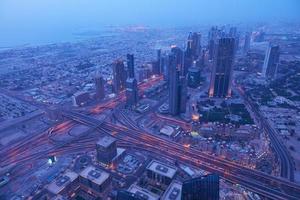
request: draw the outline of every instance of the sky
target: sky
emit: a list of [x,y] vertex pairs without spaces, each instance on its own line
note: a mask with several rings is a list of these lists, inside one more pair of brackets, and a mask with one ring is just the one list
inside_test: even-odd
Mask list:
[[121,26],[126,25],[167,26],[185,26],[206,24],[237,23],[257,22],[290,21],[300,21],[300,0],[0,0],[0,47],[14,45],[19,45],[29,43],[38,43],[67,40],[75,31],[83,29],[95,29],[109,25]]

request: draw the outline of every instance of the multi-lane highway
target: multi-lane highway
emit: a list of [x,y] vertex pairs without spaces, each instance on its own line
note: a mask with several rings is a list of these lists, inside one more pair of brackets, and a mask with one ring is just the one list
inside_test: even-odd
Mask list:
[[294,171],[295,169],[293,159],[287,149],[285,145],[283,144],[278,136],[279,135],[275,130],[270,124],[266,118],[262,115],[259,109],[251,100],[245,93],[243,89],[239,86],[237,86],[235,82],[234,85],[236,87],[236,91],[243,97],[245,103],[255,116],[264,130],[268,135],[271,141],[271,146],[272,148],[275,152],[278,158],[280,165],[280,173],[281,177],[289,179],[290,181],[294,181]]
[[[191,148],[186,148],[179,144],[153,135],[140,130],[130,129],[126,127],[120,127],[115,124],[104,122],[99,129],[108,133],[114,132],[118,133],[117,137],[122,141],[125,141],[138,148],[156,153],[162,156],[167,155],[172,158],[184,162],[188,162],[194,165],[199,166],[208,171],[218,173],[227,180],[237,184],[241,184],[248,189],[271,199],[300,199],[300,185],[288,181],[280,178],[269,175],[259,171],[243,167],[233,162],[206,154],[198,150]],[[101,123],[101,122],[83,114],[74,112],[66,115],[77,121],[78,119],[85,124],[94,127]]]

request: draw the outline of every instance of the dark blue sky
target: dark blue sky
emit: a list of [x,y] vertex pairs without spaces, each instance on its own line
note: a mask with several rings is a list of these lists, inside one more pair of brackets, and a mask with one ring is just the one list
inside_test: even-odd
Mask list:
[[106,25],[128,25],[135,24],[153,26],[168,26],[208,24],[233,23],[246,22],[267,21],[271,22],[279,20],[286,21],[300,21],[300,0],[0,0],[0,46],[6,44],[22,42],[31,41],[33,38],[38,39],[43,36],[49,38],[59,38],[64,35],[83,28],[86,29],[100,27]]

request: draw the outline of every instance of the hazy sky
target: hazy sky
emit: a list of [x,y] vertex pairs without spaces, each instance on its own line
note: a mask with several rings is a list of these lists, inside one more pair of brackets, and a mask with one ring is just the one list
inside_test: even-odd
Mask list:
[[138,24],[154,26],[170,26],[185,25],[230,23],[254,21],[272,21],[276,20],[291,21],[300,21],[300,0],[0,0],[0,46],[12,44],[20,44],[34,41],[32,40],[43,41],[49,39],[49,41],[62,40],[73,32],[79,29],[92,29],[106,25],[125,25]]

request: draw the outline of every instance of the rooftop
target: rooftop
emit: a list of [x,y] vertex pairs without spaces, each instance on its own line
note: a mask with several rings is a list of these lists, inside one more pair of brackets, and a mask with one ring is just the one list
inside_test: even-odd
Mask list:
[[89,180],[93,182],[98,185],[100,185],[108,179],[110,175],[106,172],[94,167],[95,166],[87,166],[80,174],[80,176]]
[[176,174],[177,168],[174,166],[167,165],[161,162],[156,160],[152,160],[147,167],[147,169],[152,171],[163,176],[164,176],[168,177],[172,179],[175,175]]
[[182,183],[178,181],[173,181],[169,186],[165,192],[162,198],[162,200],[180,200],[181,198]]
[[151,192],[146,189],[140,187],[136,185],[131,185],[129,189],[127,190],[130,192],[135,194],[140,197],[142,198],[140,199],[151,200],[159,200],[159,196]]
[[77,173],[70,171],[66,171],[63,175],[59,177],[50,183],[47,188],[48,191],[54,194],[59,194],[62,190],[76,179],[77,179],[78,175]]
[[116,141],[116,139],[110,136],[105,136],[103,137],[98,140],[97,145],[107,148],[105,147],[109,147],[112,143]]

